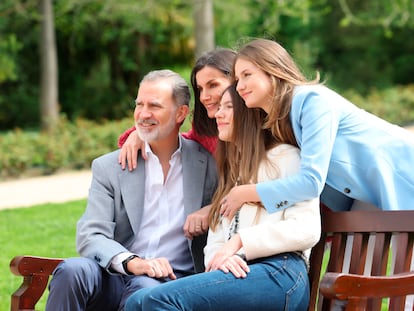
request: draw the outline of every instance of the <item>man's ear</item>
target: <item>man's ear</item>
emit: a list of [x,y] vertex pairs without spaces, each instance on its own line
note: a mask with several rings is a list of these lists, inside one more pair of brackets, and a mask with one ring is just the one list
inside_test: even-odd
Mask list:
[[189,112],[189,107],[186,105],[182,105],[178,107],[176,115],[176,119],[177,123],[181,123],[184,122],[184,121],[187,116]]

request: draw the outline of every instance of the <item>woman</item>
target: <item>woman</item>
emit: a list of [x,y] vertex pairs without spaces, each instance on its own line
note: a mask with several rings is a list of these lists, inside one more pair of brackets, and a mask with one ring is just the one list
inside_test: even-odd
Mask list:
[[270,129],[275,137],[281,142],[295,144],[300,148],[301,166],[297,173],[288,177],[259,183],[255,185],[243,185],[234,187],[226,197],[221,211],[224,216],[232,217],[244,202],[261,201],[268,212],[272,213],[301,201],[321,195],[321,201],[333,210],[350,210],[354,201],[361,201],[385,210],[411,209],[410,204],[414,196],[414,175],[412,171],[414,160],[414,135],[405,129],[398,127],[360,109],[333,91],[319,84],[318,80],[307,81],[285,49],[273,40],[257,39],[248,43],[239,50],[234,67],[234,74],[237,81],[237,90],[249,108],[261,108],[267,113],[265,127]]
[[219,186],[214,198],[209,216],[210,228],[205,254],[206,272],[187,277],[155,287],[138,291],[128,299],[125,310],[216,310],[307,310],[309,301],[309,283],[307,271],[308,250],[317,243],[320,233],[319,203],[318,199],[300,202],[281,212],[270,214],[259,204],[246,203],[231,221],[220,216],[220,201],[234,184],[242,184],[284,177],[294,174],[299,168],[299,150],[291,145],[278,143],[268,130],[261,130],[262,111],[253,109],[248,110],[232,85],[224,94],[216,115],[219,139],[217,154],[217,160],[219,171]]
[[[187,133],[183,133],[184,137],[197,141],[213,154],[215,150],[217,142],[217,130],[214,115],[217,110],[218,103],[225,88],[229,86],[232,80],[231,75],[236,52],[225,48],[218,48],[210,52],[203,54],[196,62],[191,73],[191,82],[194,93],[194,106],[192,128]],[[127,165],[130,170],[135,169],[137,164],[137,152],[141,148],[142,144],[137,135],[129,135],[136,130],[134,126],[123,133],[119,139],[118,144],[122,149],[119,157],[119,161],[124,170]]]

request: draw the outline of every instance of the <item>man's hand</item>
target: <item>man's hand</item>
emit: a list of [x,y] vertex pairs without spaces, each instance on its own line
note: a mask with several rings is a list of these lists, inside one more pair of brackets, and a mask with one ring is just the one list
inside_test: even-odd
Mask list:
[[189,215],[188,216],[183,227],[184,233],[187,238],[191,240],[195,237],[203,234],[207,232],[208,230],[208,215],[211,208],[211,205],[206,205],[208,206],[205,206],[199,210]]
[[144,142],[139,138],[137,132],[133,131],[128,137],[122,147],[117,161],[121,164],[122,169],[125,169],[127,164],[129,171],[136,169],[137,165],[137,158],[138,150],[142,150],[142,155],[144,159],[146,159],[145,146]]
[[128,262],[127,267],[128,271],[136,275],[146,275],[153,278],[169,278],[174,281],[177,278],[173,271],[173,270],[169,262],[166,258],[144,259],[137,257]]

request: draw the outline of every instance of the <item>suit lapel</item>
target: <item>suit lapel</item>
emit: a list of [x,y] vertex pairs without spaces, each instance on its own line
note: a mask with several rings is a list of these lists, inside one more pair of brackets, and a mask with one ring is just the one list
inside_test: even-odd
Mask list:
[[119,175],[120,185],[120,189],[123,202],[125,208],[130,222],[133,229],[136,234],[139,230],[139,229],[143,212],[144,201],[145,185],[145,164],[142,158],[139,156],[138,161],[137,168],[131,172],[127,170],[123,170]]
[[204,177],[206,173],[207,161],[206,157],[203,153],[199,152],[197,147],[195,148],[190,146],[190,143],[186,139],[182,139],[182,160],[183,174],[184,208],[186,216],[191,213],[199,209],[202,203],[204,184]]
[[[189,142],[182,138],[182,161],[183,179],[184,201],[184,211],[186,216],[199,209],[203,201],[204,177],[206,173],[207,159],[205,155],[198,151],[198,147],[192,147]],[[123,170],[119,175],[120,185],[122,198],[129,220],[134,231],[139,231],[143,211],[145,188],[145,164],[143,159],[139,156],[137,167],[134,171]]]

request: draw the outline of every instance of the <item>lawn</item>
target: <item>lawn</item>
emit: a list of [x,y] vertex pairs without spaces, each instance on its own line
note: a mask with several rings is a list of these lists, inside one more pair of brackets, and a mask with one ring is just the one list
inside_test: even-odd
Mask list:
[[[10,294],[17,289],[22,281],[21,277],[16,276],[11,273],[9,269],[10,260],[17,255],[32,255],[52,257],[64,257],[77,256],[75,248],[75,239],[76,223],[84,211],[86,204],[86,200],[81,200],[60,204],[51,204],[39,205],[27,208],[0,210],[0,227],[2,230],[0,237],[1,252],[0,263],[0,310],[10,310]],[[44,295],[37,305],[37,310],[45,310],[46,295]],[[384,305],[382,310],[388,310],[384,300]]]
[[[49,204],[39,205],[27,208],[8,209],[0,211],[0,226],[1,230],[0,239],[1,250],[0,265],[0,310],[10,310],[10,296],[12,292],[18,288],[23,278],[14,275],[10,272],[9,267],[10,260],[17,255],[32,255],[52,257],[63,257],[76,256],[75,239],[76,223],[84,211],[86,204],[86,200],[80,200],[67,203],[59,204]],[[38,310],[45,310],[45,294],[37,305]]]

